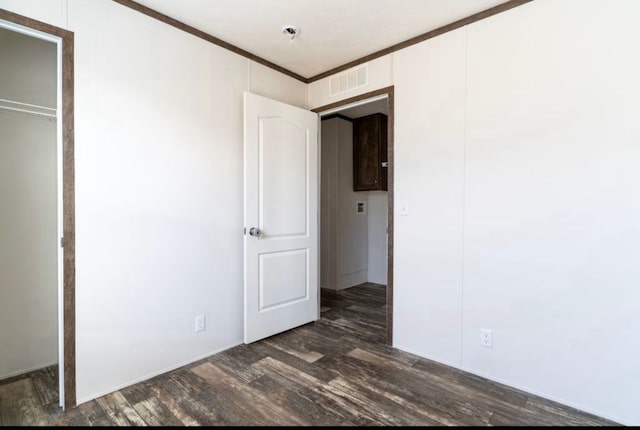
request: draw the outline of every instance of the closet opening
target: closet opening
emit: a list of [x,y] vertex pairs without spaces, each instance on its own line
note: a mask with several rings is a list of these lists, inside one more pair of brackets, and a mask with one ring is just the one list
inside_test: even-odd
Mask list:
[[0,147],[0,200],[2,204],[2,216],[0,220],[0,354],[0,395],[5,407],[20,413],[20,404],[38,402],[42,410],[75,406],[75,258],[73,136],[73,33],[0,9]]

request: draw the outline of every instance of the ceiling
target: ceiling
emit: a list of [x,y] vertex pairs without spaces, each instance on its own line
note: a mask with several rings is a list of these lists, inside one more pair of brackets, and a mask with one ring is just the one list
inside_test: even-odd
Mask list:
[[[141,4],[171,17],[306,78],[312,77],[380,50],[506,2],[506,0],[179,0],[135,0]],[[288,24],[300,28],[299,34],[293,41],[281,31]]]

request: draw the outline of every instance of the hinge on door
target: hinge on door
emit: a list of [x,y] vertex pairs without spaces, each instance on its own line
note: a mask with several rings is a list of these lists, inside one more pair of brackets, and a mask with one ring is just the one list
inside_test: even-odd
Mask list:
[[64,248],[64,237],[61,237],[60,240],[60,247],[63,248]]

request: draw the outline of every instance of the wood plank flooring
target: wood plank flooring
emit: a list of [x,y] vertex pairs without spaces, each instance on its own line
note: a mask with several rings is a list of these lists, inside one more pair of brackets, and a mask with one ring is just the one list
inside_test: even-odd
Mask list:
[[240,425],[253,426],[485,426],[528,425],[561,426],[609,426],[617,424],[422,358],[385,346],[385,287],[373,284],[363,285],[340,291],[322,291],[322,318],[318,321],[249,345],[241,345],[192,364],[83,404],[64,412],[58,409],[55,367],[0,382],[0,425],[103,426],[236,426]]

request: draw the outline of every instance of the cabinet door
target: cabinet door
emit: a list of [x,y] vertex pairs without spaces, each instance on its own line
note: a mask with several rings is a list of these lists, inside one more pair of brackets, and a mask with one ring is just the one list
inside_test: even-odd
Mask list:
[[355,119],[353,123],[353,155],[354,191],[387,190],[387,116],[380,113],[375,114]]
[[380,138],[380,124],[379,115],[375,114],[353,120],[353,159],[354,191],[361,191],[378,190],[381,188],[380,179],[380,163],[381,165],[379,138]]
[[379,189],[383,191],[388,191],[388,163],[387,140],[388,132],[387,134],[388,124],[388,117],[383,114],[379,114],[379,126],[380,130],[379,139],[379,155],[380,159],[379,166],[379,181],[380,185]]

